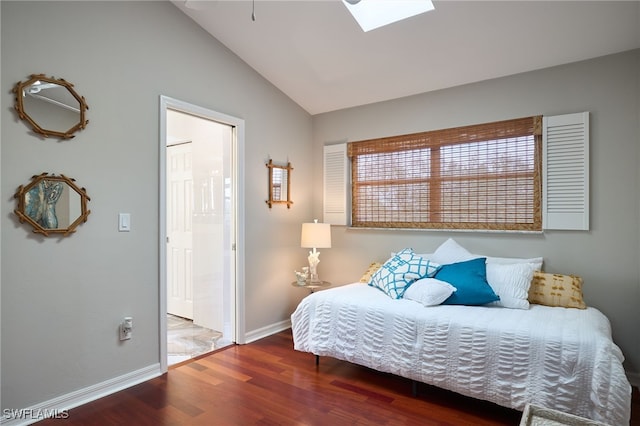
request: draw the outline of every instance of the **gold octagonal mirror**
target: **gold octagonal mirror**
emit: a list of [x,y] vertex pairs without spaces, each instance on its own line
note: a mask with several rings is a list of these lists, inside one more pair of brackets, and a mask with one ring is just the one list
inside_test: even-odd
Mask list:
[[21,223],[27,222],[34,228],[33,232],[49,236],[53,233],[66,236],[74,232],[77,226],[86,221],[90,212],[87,208],[87,203],[90,199],[86,193],[85,189],[77,186],[74,180],[63,175],[57,176],[43,173],[34,176],[29,184],[19,187],[14,196],[17,200],[17,207],[14,211]]
[[72,84],[62,79],[56,79],[52,77],[47,77],[43,74],[34,74],[26,81],[17,83],[13,90],[15,94],[15,108],[20,118],[30,124],[33,131],[46,137],[53,136],[65,139],[73,138],[75,132],[84,129],[89,121],[85,119],[85,112],[88,108],[84,98],[75,91]]

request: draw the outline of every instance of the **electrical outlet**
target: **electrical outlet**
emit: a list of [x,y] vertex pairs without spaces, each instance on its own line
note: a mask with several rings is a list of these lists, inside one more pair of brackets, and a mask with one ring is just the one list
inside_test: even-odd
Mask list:
[[120,335],[120,340],[127,340],[131,339],[132,335],[132,317],[125,317],[119,327]]

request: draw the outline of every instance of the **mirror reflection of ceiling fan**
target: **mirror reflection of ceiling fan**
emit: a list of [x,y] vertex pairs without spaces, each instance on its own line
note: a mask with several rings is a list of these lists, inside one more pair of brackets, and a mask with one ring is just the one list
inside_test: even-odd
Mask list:
[[[23,96],[27,95],[33,98],[41,100],[71,111],[78,113],[80,112],[79,106],[70,105],[73,101],[74,97],[70,97],[70,93],[63,87],[55,83],[47,82],[42,82],[38,80],[33,83],[34,84],[29,85],[23,93]],[[62,89],[56,91],[55,89]],[[45,91],[47,96],[45,96]]]
[[38,80],[28,87],[27,92],[30,94],[35,94],[40,92],[41,90],[51,88],[59,87],[57,84],[48,82],[44,83]]

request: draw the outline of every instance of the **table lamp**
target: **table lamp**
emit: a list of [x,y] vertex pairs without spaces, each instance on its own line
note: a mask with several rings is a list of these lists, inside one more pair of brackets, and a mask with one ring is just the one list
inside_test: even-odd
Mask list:
[[313,223],[302,223],[301,242],[301,248],[312,248],[308,257],[310,277],[310,282],[312,283],[320,281],[317,273],[317,266],[319,262],[319,252],[315,249],[320,248],[331,248],[331,237],[330,224],[320,223],[319,224],[316,218]]

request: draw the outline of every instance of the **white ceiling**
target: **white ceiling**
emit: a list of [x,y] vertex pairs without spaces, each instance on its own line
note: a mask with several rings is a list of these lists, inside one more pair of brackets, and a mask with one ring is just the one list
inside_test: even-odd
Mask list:
[[435,10],[364,34],[340,0],[293,0],[285,1],[255,0],[255,21],[252,21],[252,0],[221,1],[174,0],[174,4],[187,15],[308,112],[316,114],[460,85],[596,57],[640,47],[640,1],[434,1]]

